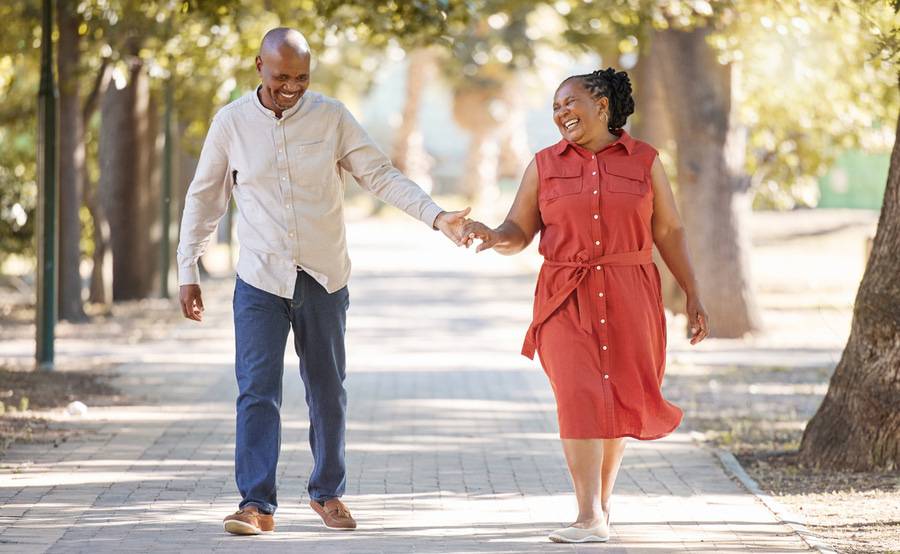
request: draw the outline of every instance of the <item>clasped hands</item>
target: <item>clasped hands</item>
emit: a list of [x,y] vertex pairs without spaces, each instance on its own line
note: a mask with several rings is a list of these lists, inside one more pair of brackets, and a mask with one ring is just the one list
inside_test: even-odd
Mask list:
[[477,238],[481,242],[476,249],[476,253],[494,247],[499,241],[500,237],[499,233],[480,222],[468,218],[471,209],[467,208],[463,210],[451,212],[441,212],[435,221],[435,227],[440,230],[452,241],[458,246],[470,247]]

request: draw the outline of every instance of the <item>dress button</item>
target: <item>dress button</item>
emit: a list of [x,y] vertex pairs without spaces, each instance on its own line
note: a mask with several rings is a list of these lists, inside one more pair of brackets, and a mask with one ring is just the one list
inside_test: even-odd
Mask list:
[[602,266],[598,265],[596,266],[596,270],[601,270],[602,268]]
[[[289,235],[289,237],[293,238],[294,237],[294,233],[292,232],[290,232]],[[601,322],[602,324],[602,321]]]
[[601,324],[605,324],[606,322],[606,320],[605,319],[601,319],[600,322]]
[[607,349],[608,351],[608,347],[605,345],[603,345],[602,348],[602,350],[606,351]]
[[597,214],[596,214],[592,217],[596,220],[599,219],[599,215]]
[[598,246],[600,245],[600,241],[595,241],[595,245],[599,245]]
[[599,292],[598,295],[599,297],[603,297],[604,295],[604,293],[603,292]]
[[595,159],[595,154],[594,156],[593,154],[591,159]]
[[597,172],[595,171],[591,173],[593,174],[591,175],[596,176],[597,174]]
[[598,190],[594,190],[593,193],[594,195],[598,194],[599,191]]
[[604,374],[604,379],[609,379],[609,378],[608,374]]

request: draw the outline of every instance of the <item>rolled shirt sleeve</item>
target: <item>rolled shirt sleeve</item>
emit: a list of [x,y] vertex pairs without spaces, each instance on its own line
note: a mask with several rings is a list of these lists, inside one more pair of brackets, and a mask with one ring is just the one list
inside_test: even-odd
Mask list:
[[226,152],[224,122],[220,112],[213,120],[202,148],[196,172],[187,192],[181,225],[177,254],[178,276],[179,285],[199,283],[198,260],[205,251],[218,223],[227,211],[230,202],[233,183],[228,170],[228,158]]
[[355,177],[361,187],[370,192],[383,201],[396,207],[433,228],[438,215],[443,211],[422,188],[394,167],[389,159],[378,147],[343,104],[341,104],[338,125],[337,149],[338,165]]

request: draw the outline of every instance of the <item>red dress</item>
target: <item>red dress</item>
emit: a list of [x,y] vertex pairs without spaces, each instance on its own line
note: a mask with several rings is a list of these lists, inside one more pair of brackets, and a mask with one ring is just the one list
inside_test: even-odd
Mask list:
[[619,139],[596,154],[565,140],[535,154],[539,177],[539,206],[542,222],[539,250],[545,259],[537,281],[533,318],[522,352],[531,359],[536,349],[555,393],[561,438],[577,439],[631,437],[644,440],[659,438],[671,433],[681,422],[682,411],[662,397],[661,388],[665,366],[666,329],[658,271],[651,258],[653,199],[650,172],[657,150],[622,131]]

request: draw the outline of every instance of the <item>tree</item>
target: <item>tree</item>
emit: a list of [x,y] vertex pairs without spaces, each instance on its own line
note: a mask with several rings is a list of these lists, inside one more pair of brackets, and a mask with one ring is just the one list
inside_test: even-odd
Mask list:
[[58,311],[59,319],[79,322],[87,320],[83,307],[80,269],[81,255],[81,234],[80,211],[82,203],[85,151],[80,84],[81,43],[79,31],[81,20],[72,1],[58,0],[57,5],[59,36],[57,62],[59,81],[59,116],[60,120],[59,147],[59,170],[60,206]]
[[661,66],[667,92],[668,111],[672,118],[677,150],[678,197],[701,291],[710,314],[714,337],[739,337],[759,329],[761,324],[750,273],[747,221],[750,216],[749,175],[745,172],[746,130],[734,121],[732,91],[733,65],[719,63],[715,52],[707,42],[710,30],[702,26],[688,30],[665,30],[656,34],[663,60]]
[[406,75],[405,97],[401,122],[394,135],[391,157],[395,167],[430,192],[433,187],[433,182],[430,174],[434,161],[424,148],[422,133],[419,124],[419,114],[425,87],[435,75],[435,53],[427,49],[416,49],[408,55],[408,65]]
[[[866,63],[867,46],[873,42],[868,28],[848,13],[849,1],[809,0],[793,3],[735,0],[714,3],[650,1],[577,4],[568,13],[567,41],[592,47],[615,36],[623,53],[637,44],[642,58],[654,50],[651,43],[660,40],[666,43],[658,52],[667,60],[654,78],[663,82],[677,139],[673,153],[677,170],[673,178],[715,337],[740,336],[759,325],[747,258],[749,241],[740,222],[750,216],[750,203],[783,209],[816,203],[815,179],[825,172],[840,151],[873,141],[873,122],[884,121],[897,102],[896,91],[884,83],[885,68]],[[706,141],[707,149],[691,147],[695,137]],[[824,57],[819,54],[826,47],[835,55]]]
[[[800,448],[800,459],[808,465],[861,471],[874,469],[893,470],[900,468],[900,332],[900,225],[900,114],[898,114],[895,136],[883,204],[871,253],[855,300],[851,333],[841,359],[832,376],[827,393],[819,409],[806,426]],[[900,59],[900,33],[895,19],[878,10],[878,4],[871,1],[860,4],[861,13],[871,23],[870,30],[881,39],[879,53],[883,60],[891,62],[896,73]],[[895,16],[900,7],[900,2],[894,2]],[[896,85],[900,88],[900,71]]]
[[841,359],[832,376],[827,393],[820,407],[805,429],[800,449],[801,459],[810,465],[863,471],[875,469],[894,470],[900,468],[900,337],[900,255],[900,122],[897,118],[897,140],[893,149],[883,205],[871,254],[855,300],[851,333]]

